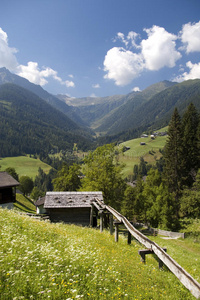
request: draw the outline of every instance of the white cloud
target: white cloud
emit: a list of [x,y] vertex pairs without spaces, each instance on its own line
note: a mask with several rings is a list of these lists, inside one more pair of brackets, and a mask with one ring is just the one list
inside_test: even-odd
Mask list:
[[107,79],[111,79],[115,81],[116,85],[123,86],[128,84],[135,78],[139,76],[142,71],[144,67],[143,60],[140,54],[137,54],[125,49],[121,47],[115,47],[111,49],[107,52],[107,53],[104,60],[104,70],[108,73],[103,77]]
[[194,79],[199,78],[200,80],[200,62],[195,64],[194,64],[190,61],[189,60],[186,64],[187,68],[189,68],[189,72],[185,72],[179,76],[175,77],[172,81],[181,82],[185,80]]
[[[94,94],[96,93],[92,93],[90,96],[90,97],[94,98],[98,97]],[[94,104],[93,102],[92,104]]]
[[192,23],[194,24],[188,23],[184,25],[183,25],[181,33],[180,31],[180,36],[182,41],[185,45],[186,51],[188,53],[198,51],[200,51],[200,21],[197,23]]
[[73,87],[75,86],[74,82],[70,81],[64,81],[57,75],[57,71],[54,70],[48,67],[44,67],[41,71],[40,69],[37,62],[31,62],[31,61],[27,63],[27,66],[23,65],[19,65],[16,72],[18,75],[27,79],[31,82],[42,86],[46,85],[48,83],[47,78],[53,77],[52,78],[57,81],[61,84],[66,86],[67,87]]
[[95,88],[100,88],[100,86],[97,82],[97,84],[93,84],[92,87]]
[[75,77],[71,74],[67,75],[71,78],[73,78]]
[[118,31],[116,38],[112,41],[117,42],[115,41],[120,40],[126,47],[127,48],[130,44],[130,47],[140,48],[140,46],[136,44],[136,40],[139,36],[139,34],[133,31],[130,31],[127,36],[126,38],[125,35],[123,33],[119,32]]
[[142,54],[144,58],[147,70],[158,70],[166,66],[171,68],[175,66],[177,60],[181,58],[181,54],[175,49],[176,45],[175,41],[178,37],[168,32],[163,28],[155,25],[152,28],[148,29],[144,29],[149,37],[145,40],[142,40],[141,44],[142,50]]
[[177,36],[166,31],[164,28],[155,25],[148,29],[143,29],[147,34],[147,39],[143,39],[139,45],[136,44],[136,39],[140,36],[133,31],[130,31],[126,38],[123,33],[119,32],[116,37],[114,41],[120,40],[127,48],[130,42],[132,47],[133,47],[140,51],[136,53],[130,50],[128,50],[122,47],[115,47],[109,50],[106,55],[104,61],[104,71],[108,73],[103,77],[109,79],[114,80],[116,85],[123,86],[129,84],[132,80],[136,78],[145,70],[157,71],[164,67],[172,68],[176,65],[176,61],[182,57],[181,53],[176,50],[176,41],[178,38]]
[[134,92],[139,92],[140,90],[140,88],[139,87],[135,87],[131,90]]
[[14,48],[9,47],[8,42],[8,38],[7,33],[2,30],[2,28],[0,28],[0,67],[5,67],[11,70],[13,70],[17,67],[18,63],[16,57],[15,58],[15,53],[17,53],[17,50]]
[[[8,42],[8,38],[7,33],[2,30],[2,28],[0,28],[0,67],[5,67],[11,71],[12,71],[18,75],[27,79],[31,82],[43,86],[48,83],[47,79],[51,77],[52,78],[57,81],[61,84],[66,86],[67,87],[74,87],[75,85],[73,81],[64,81],[57,75],[57,71],[54,70],[48,67],[43,67],[41,71],[40,69],[37,62],[33,62],[31,61],[26,64],[28,65],[19,65],[15,55],[18,51],[14,48],[9,47]],[[73,75],[69,75],[69,77],[73,78]]]

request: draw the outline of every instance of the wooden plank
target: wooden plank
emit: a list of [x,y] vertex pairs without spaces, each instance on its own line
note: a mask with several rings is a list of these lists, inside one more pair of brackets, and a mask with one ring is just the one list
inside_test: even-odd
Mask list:
[[152,249],[157,256],[173,273],[181,282],[192,294],[192,295],[198,299],[200,298],[200,284],[175,261],[160,247],[154,242],[150,240],[140,232],[123,216],[110,206],[106,206],[106,209],[112,213],[116,218],[119,221],[123,222],[125,226],[132,235],[142,244],[147,248]]

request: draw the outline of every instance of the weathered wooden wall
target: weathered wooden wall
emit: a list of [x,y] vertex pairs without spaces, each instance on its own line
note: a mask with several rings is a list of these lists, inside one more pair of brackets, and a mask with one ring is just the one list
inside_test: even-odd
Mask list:
[[89,226],[90,224],[90,212],[91,208],[86,208],[82,207],[80,208],[54,208],[48,209],[49,216],[51,221],[54,222],[61,222],[75,224],[79,224],[85,226]]

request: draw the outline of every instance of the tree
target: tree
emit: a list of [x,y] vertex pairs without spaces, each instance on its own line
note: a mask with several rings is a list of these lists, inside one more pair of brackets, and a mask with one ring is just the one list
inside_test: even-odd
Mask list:
[[37,200],[38,200],[39,197],[42,197],[46,194],[40,190],[36,187],[34,187],[32,191],[30,197],[32,198],[30,199]]
[[73,166],[68,167],[65,163],[59,172],[58,170],[57,177],[51,182],[53,182],[53,186],[55,191],[77,191],[80,187],[81,183],[80,178],[81,173],[80,172],[80,165],[76,164],[71,165]]
[[182,136],[182,132],[181,119],[178,113],[178,111],[176,107],[175,109],[171,119],[168,130],[168,137],[165,148],[164,155],[165,164],[164,167],[164,179],[167,186],[169,190],[169,192],[173,193],[176,200],[176,206],[177,218],[178,216],[179,204],[179,200],[181,193],[182,184],[183,166],[182,158],[183,158]]
[[193,184],[193,185],[192,189],[186,188],[183,192],[183,196],[181,197],[181,201],[180,210],[183,215],[184,216],[192,218],[200,218],[200,169],[199,169],[196,177],[196,181]]
[[83,173],[85,176],[82,180],[82,186],[81,190],[94,191],[102,191],[103,193],[105,203],[112,206],[117,209],[120,209],[121,203],[123,199],[126,186],[121,174],[123,167],[123,165],[119,163],[118,158],[116,154],[115,146],[112,144],[108,144],[97,148],[94,152],[90,152],[84,160]]
[[197,131],[199,122],[199,118],[198,113],[192,102],[188,107],[187,111],[184,113],[182,121],[182,126],[183,138],[182,136],[183,144],[183,174],[185,181],[184,180],[185,185],[190,186],[193,184],[199,165],[199,156],[198,142]]
[[33,180],[28,176],[21,176],[19,180],[20,184],[20,187],[19,187],[21,191],[24,195],[26,195],[30,193],[31,193],[31,192],[33,188]]
[[128,185],[125,191],[124,198],[124,199],[121,206],[121,213],[128,219],[132,221],[134,219],[135,213],[134,206],[135,208],[136,194],[136,189]]
[[11,175],[15,180],[19,181],[19,177],[17,173],[16,172],[15,168],[9,167],[4,170]]

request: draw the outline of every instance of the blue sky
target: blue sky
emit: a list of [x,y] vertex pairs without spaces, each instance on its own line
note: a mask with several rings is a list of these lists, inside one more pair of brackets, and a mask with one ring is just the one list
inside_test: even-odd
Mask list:
[[1,10],[0,25],[0,67],[6,67],[12,72],[28,79],[32,82],[40,85],[49,92],[55,94],[66,94],[72,97],[96,96],[100,97],[118,94],[126,94],[134,90],[141,90],[154,83],[164,80],[181,81],[189,79],[200,78],[200,0],[82,0],[1,0],[0,6]]

